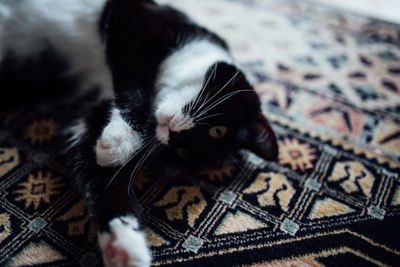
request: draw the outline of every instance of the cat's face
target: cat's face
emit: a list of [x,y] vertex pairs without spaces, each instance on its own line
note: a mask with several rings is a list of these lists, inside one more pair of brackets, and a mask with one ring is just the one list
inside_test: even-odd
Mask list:
[[165,161],[173,163],[194,166],[218,162],[226,156],[242,148],[247,149],[268,160],[276,159],[277,153],[277,145],[275,136],[267,121],[260,112],[260,102],[257,95],[241,71],[232,65],[220,62],[210,67],[204,78],[202,89],[191,101],[180,108],[181,112],[169,116],[166,122],[159,118],[156,135],[165,146],[162,155]]
[[[96,156],[98,164],[102,166],[121,166],[134,155],[140,151],[149,151],[147,156],[153,153],[151,146],[162,148],[161,157],[164,161],[176,165],[196,168],[208,164],[218,163],[228,155],[236,152],[240,149],[247,149],[267,160],[274,160],[277,156],[278,148],[274,133],[265,118],[261,113],[259,98],[241,71],[232,65],[220,62],[210,67],[205,76],[199,92],[186,98],[181,95],[176,95],[159,105],[154,114],[155,120],[152,127],[154,132],[150,131],[150,142],[142,139],[139,133],[132,128],[132,124],[127,123],[127,116],[123,114],[118,106],[112,110],[110,121],[103,131],[96,145]],[[188,93],[192,88],[183,88],[182,92]]]

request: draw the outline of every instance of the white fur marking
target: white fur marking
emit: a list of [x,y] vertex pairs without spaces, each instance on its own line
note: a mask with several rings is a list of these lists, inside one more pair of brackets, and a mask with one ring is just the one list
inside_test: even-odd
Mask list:
[[79,143],[82,137],[86,134],[87,130],[87,126],[83,119],[78,119],[75,124],[67,129],[66,129],[65,133],[69,134],[73,134],[72,135],[67,141],[69,144],[68,148],[66,149],[68,150],[70,149]]
[[108,124],[104,129],[101,136],[97,142],[96,147],[96,156],[97,164],[101,166],[119,166],[124,164],[142,145],[142,140],[139,134],[131,128],[129,124],[125,122],[117,108],[113,108],[110,122]]
[[124,216],[122,217],[115,218],[109,222],[111,233],[98,233],[99,244],[103,254],[103,259],[106,266],[113,266],[146,267],[151,265],[151,253],[147,245],[145,234],[138,230],[139,225],[137,219],[132,216]]
[[168,144],[169,138],[169,131],[179,132],[192,128],[194,124],[191,118],[181,113],[184,106],[193,101],[200,92],[206,72],[210,66],[219,61],[230,63],[232,60],[228,52],[219,46],[205,39],[197,39],[187,44],[164,60],[160,66],[160,70],[157,77],[156,86],[157,93],[154,104],[155,109],[155,113],[158,123],[156,134],[157,139],[164,144]]

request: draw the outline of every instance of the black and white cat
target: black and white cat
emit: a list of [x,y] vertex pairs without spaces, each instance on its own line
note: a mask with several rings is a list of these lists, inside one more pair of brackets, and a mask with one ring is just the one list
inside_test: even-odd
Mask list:
[[[230,55],[226,44],[219,36],[196,24],[183,14],[173,8],[157,4],[151,0],[65,0],[61,2],[49,0],[3,0],[0,6],[0,87],[8,89],[10,97],[0,105],[7,107],[14,96],[21,103],[20,95],[22,91],[29,96],[43,96],[55,88],[69,92],[78,96],[98,92],[93,105],[82,107],[76,120],[66,131],[70,136],[68,142],[70,154],[73,158],[76,183],[84,193],[90,212],[98,227],[98,238],[105,266],[150,266],[151,255],[139,223],[136,208],[126,204],[131,197],[132,167],[135,171],[149,158],[157,154],[160,161],[179,166],[194,167],[218,161],[227,155],[241,149],[247,149],[268,160],[276,159],[277,146],[274,134],[261,112],[259,99],[240,68]],[[28,84],[30,92],[25,92]]]

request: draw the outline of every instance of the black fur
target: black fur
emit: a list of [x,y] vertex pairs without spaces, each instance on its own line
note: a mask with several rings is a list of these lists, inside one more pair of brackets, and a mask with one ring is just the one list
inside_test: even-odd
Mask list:
[[[159,65],[167,57],[188,42],[197,38],[206,38],[225,49],[228,49],[224,41],[214,34],[192,22],[188,17],[174,9],[166,6],[159,6],[151,1],[139,1],[111,0],[106,5],[99,24],[99,30],[104,42],[107,61],[112,73],[115,101],[113,105],[120,109],[125,120],[144,136],[154,134],[156,122],[151,110],[154,93],[154,87]],[[137,217],[141,216],[137,210],[138,204],[129,192],[128,187],[131,171],[142,155],[137,155],[118,175],[113,182],[109,185],[110,180],[119,168],[105,168],[97,166],[94,150],[97,141],[110,118],[111,102],[103,102],[88,108],[81,114],[89,131],[68,153],[73,160],[76,185],[85,197],[90,214],[94,219],[100,231],[109,231],[108,222],[113,218],[127,214],[133,214]],[[175,158],[174,143],[190,143],[190,137],[203,129],[196,128],[193,132],[184,134],[177,139],[171,137],[172,141],[161,158]],[[231,77],[232,73],[228,74],[221,64],[212,82],[205,90],[210,90],[217,87],[218,78]],[[204,163],[208,157],[200,157],[208,151],[204,151],[193,163]],[[212,74],[211,67],[205,78]],[[259,102],[254,107],[258,112]],[[230,72],[235,71],[232,67],[228,67]],[[226,140],[226,147],[232,138]],[[178,161],[168,161],[172,163],[183,163]],[[222,82],[227,83],[225,78]]]
[[227,50],[227,46],[223,40],[214,34],[195,24],[184,14],[168,6],[160,6],[152,1],[111,0],[107,4],[100,22],[100,28],[105,45],[107,61],[112,73],[114,90],[116,95],[116,104],[124,113],[125,119],[133,125],[136,130],[143,131],[143,125],[151,114],[149,110],[154,96],[154,85],[160,63],[168,56],[188,42],[196,38],[206,38]]
[[0,110],[5,110],[37,103],[39,101],[43,101],[51,99],[59,98],[68,94],[73,94],[79,81],[79,77],[67,74],[70,67],[68,61],[60,55],[57,51],[51,44],[47,44],[46,49],[36,55],[32,55],[28,57],[22,58],[17,57],[13,51],[5,52],[3,57],[0,62],[0,83],[2,91],[2,96],[0,99]]
[[[218,36],[193,22],[184,14],[168,6],[160,6],[149,0],[109,0],[106,5],[99,21],[99,36],[104,44],[107,63],[111,71],[115,99],[87,105],[81,109],[76,117],[84,121],[89,131],[70,148],[68,154],[73,160],[75,185],[83,192],[89,211],[96,223],[99,231],[109,231],[109,220],[127,214],[139,217],[138,206],[130,187],[130,172],[143,154],[138,155],[112,179],[119,168],[104,168],[97,165],[94,147],[109,119],[111,107],[118,107],[123,117],[142,137],[155,135],[156,121],[152,108],[155,92],[154,88],[160,64],[170,55],[191,41],[198,39],[205,39],[228,51],[226,43]],[[227,155],[233,153],[242,148],[247,148],[266,159],[275,159],[277,155],[277,147],[274,133],[261,113],[259,98],[243,74],[236,66],[223,62],[218,62],[209,68],[203,79],[203,86],[199,103],[203,103],[212,97],[216,100],[231,93],[230,99],[212,108],[212,101],[202,107],[203,110],[211,108],[202,115],[209,118],[203,120],[192,129],[176,133],[171,132],[169,144],[163,150],[158,159],[169,164],[194,168],[219,161]],[[79,77],[64,77],[68,64],[68,59],[62,58],[55,49],[50,49],[33,60],[28,58],[15,68],[10,68],[9,61],[14,60],[11,53],[0,66],[0,83],[14,88],[27,88],[30,84],[17,81],[21,72],[28,73],[39,66],[44,66],[39,73],[32,72],[34,83],[33,90],[47,95],[52,88],[78,88]],[[215,126],[222,126],[227,128],[226,136],[219,139],[212,138],[209,133],[209,128]],[[187,103],[182,112],[193,116],[200,105],[194,105],[195,110],[188,109],[195,103]],[[184,157],[176,152],[184,149]],[[50,62],[45,61],[43,57],[52,58]]]
[[[116,98],[115,104],[123,113],[124,119],[128,121],[133,127],[144,135],[154,135],[156,122],[151,110],[154,93],[154,87],[159,65],[168,56],[187,43],[197,38],[207,39],[219,46],[227,50],[227,46],[223,40],[211,32],[193,23],[188,17],[176,10],[166,6],[159,6],[151,1],[138,1],[110,0],[106,6],[100,24],[100,29],[106,49],[107,61],[112,72],[113,82]],[[218,162],[228,154],[236,152],[239,148],[250,148],[264,158],[275,159],[277,152],[275,138],[266,121],[260,121],[260,100],[246,79],[243,73],[234,66],[221,61],[210,67],[203,80],[205,84],[210,77],[210,82],[204,87],[202,95],[210,97],[215,94],[214,100],[238,90],[248,90],[234,96],[203,115],[224,113],[220,116],[210,117],[194,128],[178,134],[171,132],[169,144],[164,149],[159,158],[163,161],[182,167],[197,168],[204,165]],[[107,221],[118,214],[117,210],[118,205],[113,201],[109,202],[97,201],[92,212],[103,220],[98,220],[100,228],[107,228]],[[73,154],[86,151],[77,162],[90,158],[94,162],[94,154],[92,150],[100,133],[97,129],[92,138]],[[94,195],[103,197],[105,184],[117,170],[113,168],[106,176],[105,180],[96,181],[88,180],[84,184],[91,184]],[[228,134],[222,139],[217,140],[209,137],[208,130],[211,126],[228,125]],[[264,145],[256,143],[260,129],[257,124],[263,125],[270,136],[271,142]],[[89,164],[78,168],[83,179],[100,168],[95,164]],[[116,184],[126,184],[129,177],[119,173]],[[101,128],[101,123],[93,123],[91,119],[86,119],[91,129]],[[176,154],[177,149],[184,149],[189,152],[184,158]],[[140,155],[131,161],[133,166],[136,162]],[[224,90],[215,95],[217,91],[225,86]],[[109,188],[105,191],[113,191]],[[203,109],[210,106],[206,105]],[[227,83],[233,77],[231,82]]]
[[[202,110],[211,109],[201,117],[210,117],[201,121],[201,123],[192,129],[177,134],[171,133],[169,146],[164,150],[163,156],[164,160],[169,162],[188,167],[197,168],[205,164],[210,164],[221,161],[226,155],[234,153],[240,148],[244,148],[239,137],[239,132],[246,131],[252,123],[255,123],[257,116],[260,112],[260,103],[258,97],[242,73],[235,67],[229,64],[222,62],[217,62],[209,68],[204,78],[203,92],[199,94],[205,97],[188,114],[194,115],[198,107],[212,97],[215,100],[219,99],[228,94],[233,94],[239,90],[246,90],[233,96],[220,104],[212,108],[214,101],[210,101],[202,107]],[[220,139],[214,139],[209,135],[208,131],[211,126],[228,126],[228,131],[225,137]],[[183,149],[187,152],[184,158],[176,154],[176,149]],[[226,87],[223,91],[219,89]],[[229,82],[232,77],[234,78]]]

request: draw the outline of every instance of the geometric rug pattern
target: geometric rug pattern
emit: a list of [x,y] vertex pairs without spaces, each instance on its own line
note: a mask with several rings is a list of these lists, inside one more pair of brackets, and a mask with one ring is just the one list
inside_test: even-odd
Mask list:
[[[305,1],[257,0],[173,0],[167,1],[189,14],[197,21],[220,34],[227,40],[235,57],[248,72],[262,100],[264,111],[276,133],[279,144],[279,158],[273,162],[267,162],[244,150],[241,155],[227,158],[223,168],[206,168],[197,173],[173,176],[156,169],[144,169],[135,185],[155,266],[330,266],[335,265],[396,266],[400,258],[400,26],[348,13]],[[76,190],[69,186],[70,166],[62,151],[60,131],[68,121],[71,107],[46,103],[28,110],[23,107],[0,115],[0,266],[102,266],[96,241],[96,231]]]

